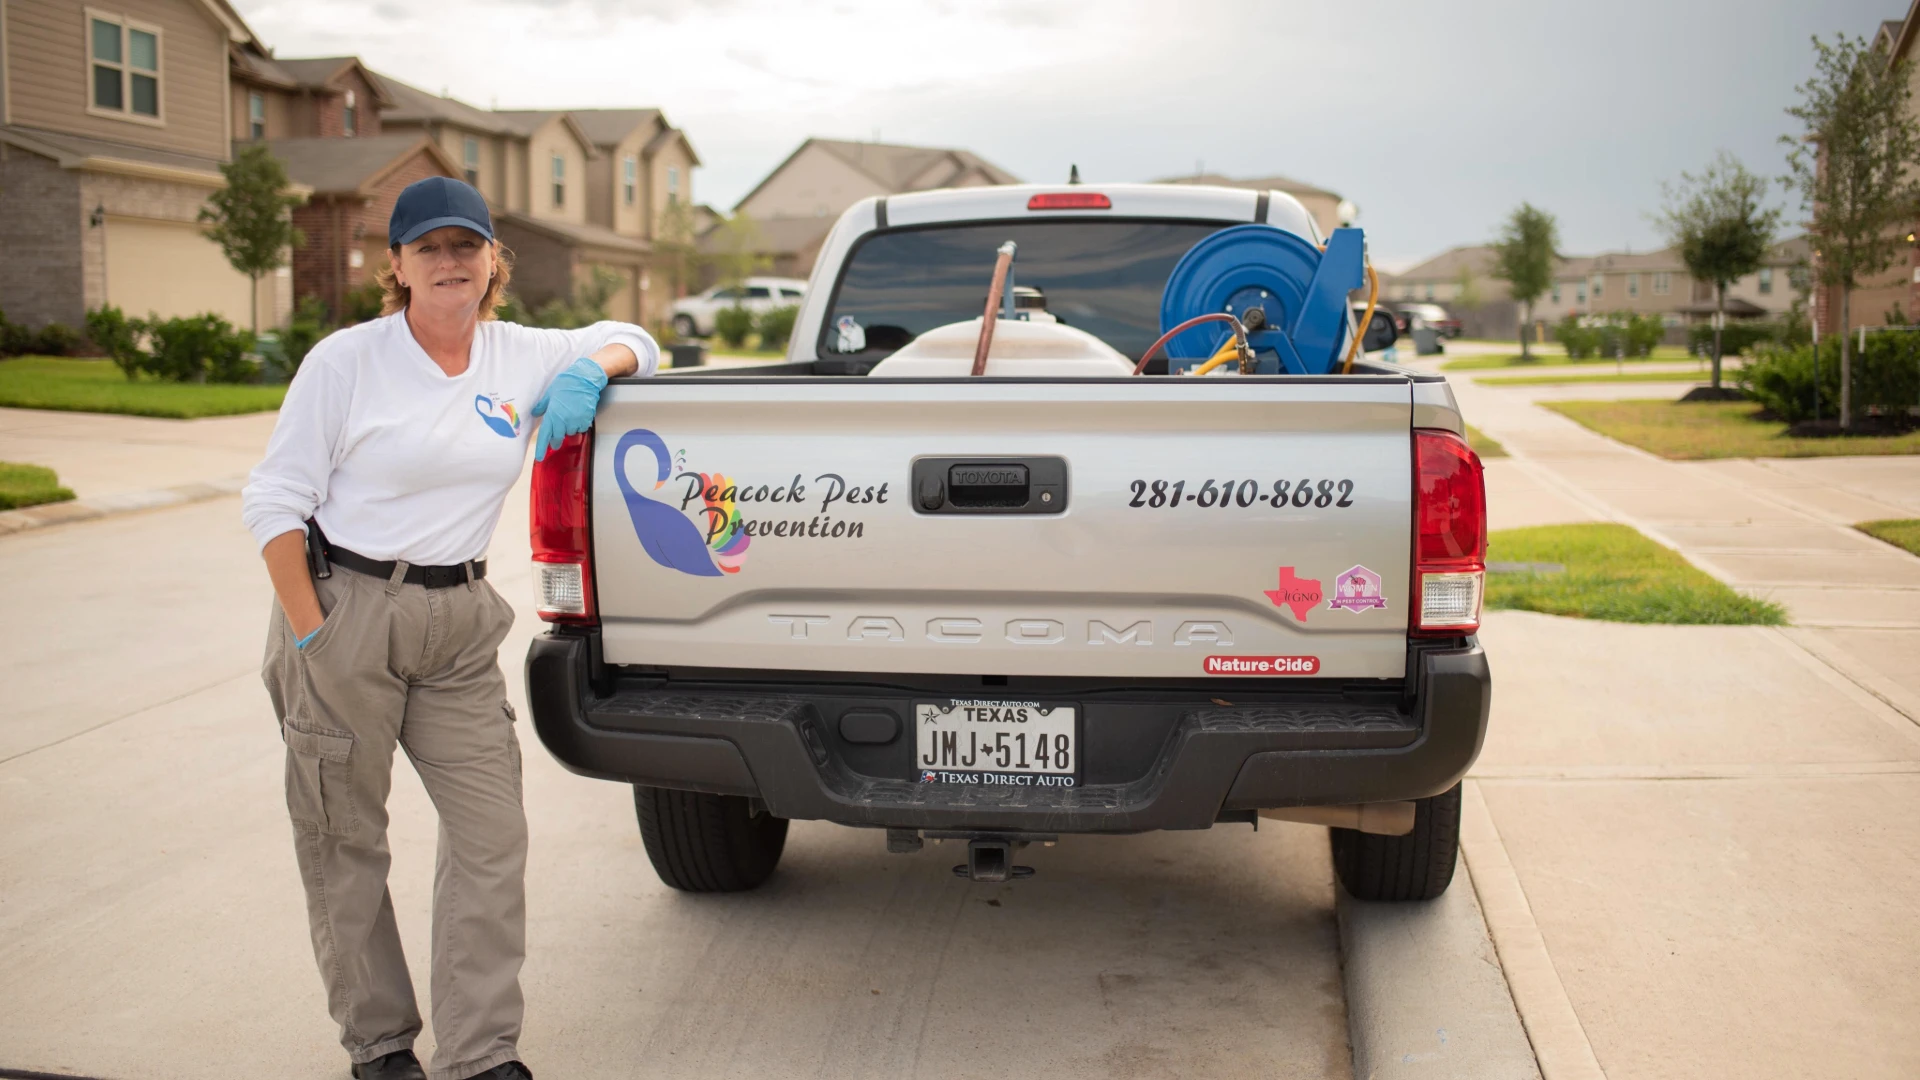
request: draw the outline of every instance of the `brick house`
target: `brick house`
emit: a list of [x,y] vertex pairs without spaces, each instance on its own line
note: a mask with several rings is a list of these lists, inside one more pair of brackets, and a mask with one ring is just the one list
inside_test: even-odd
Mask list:
[[232,136],[236,144],[261,141],[284,163],[292,180],[311,191],[307,202],[292,212],[306,242],[292,253],[292,294],[297,298],[318,297],[336,320],[344,316],[347,295],[370,280],[386,259],[386,227],[394,201],[407,184],[429,176],[458,176],[459,168],[433,140],[418,130],[384,134],[380,112],[398,105],[385,83],[354,57],[279,59],[250,44],[232,50]]
[[367,282],[387,260],[387,228],[395,200],[406,185],[431,176],[456,176],[457,167],[432,140],[416,132],[351,138],[265,140],[272,152],[286,163],[290,175],[313,190],[307,202],[293,212],[294,223],[303,231],[305,243],[293,253],[293,277],[296,297],[317,296],[338,319],[345,310],[347,294]]
[[[6,0],[0,7],[0,252],[0,306],[13,321],[36,325],[55,320],[78,328],[88,309],[111,303],[135,315],[179,315],[213,311],[244,327],[253,317],[251,282],[231,267],[196,219],[208,195],[225,184],[219,167],[230,159],[230,50],[259,46],[248,27],[224,0],[101,0],[98,6],[71,0]],[[259,292],[260,325],[277,324],[290,305],[286,279],[269,276]]]

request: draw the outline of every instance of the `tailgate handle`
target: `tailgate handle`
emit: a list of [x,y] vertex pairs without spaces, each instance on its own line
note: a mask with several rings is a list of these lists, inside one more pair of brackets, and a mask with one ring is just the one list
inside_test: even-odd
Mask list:
[[912,465],[912,488],[916,512],[931,514],[1054,514],[1065,510],[1067,501],[1066,464],[1062,457],[1015,458],[917,458]]

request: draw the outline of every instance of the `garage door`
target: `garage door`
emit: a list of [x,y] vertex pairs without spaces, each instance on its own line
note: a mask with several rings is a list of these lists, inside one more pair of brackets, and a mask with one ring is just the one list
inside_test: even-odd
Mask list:
[[111,217],[106,221],[107,302],[122,309],[129,317],[145,317],[152,312],[167,317],[214,312],[241,328],[249,327],[250,280],[232,268],[218,247],[195,224]]

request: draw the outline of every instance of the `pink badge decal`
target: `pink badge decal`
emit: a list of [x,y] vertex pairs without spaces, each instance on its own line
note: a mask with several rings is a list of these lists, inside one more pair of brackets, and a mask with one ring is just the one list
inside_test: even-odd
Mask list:
[[1386,608],[1387,601],[1381,594],[1382,577],[1361,565],[1357,565],[1337,576],[1334,597],[1328,603],[1329,609],[1343,609],[1358,612],[1373,608]]

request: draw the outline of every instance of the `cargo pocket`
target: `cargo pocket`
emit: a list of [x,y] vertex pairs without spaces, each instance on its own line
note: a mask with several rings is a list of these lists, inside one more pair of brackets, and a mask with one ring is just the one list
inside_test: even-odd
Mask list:
[[515,728],[518,716],[510,703],[503,701],[502,708],[508,724],[507,741],[511,765],[513,784],[517,802],[524,801],[523,786],[523,762],[521,749]]
[[283,736],[288,749],[286,772],[287,801],[291,818],[296,824],[316,828],[324,834],[347,835],[357,829],[357,805],[354,797],[351,758],[354,741],[351,733],[304,729],[290,719],[283,727]]

